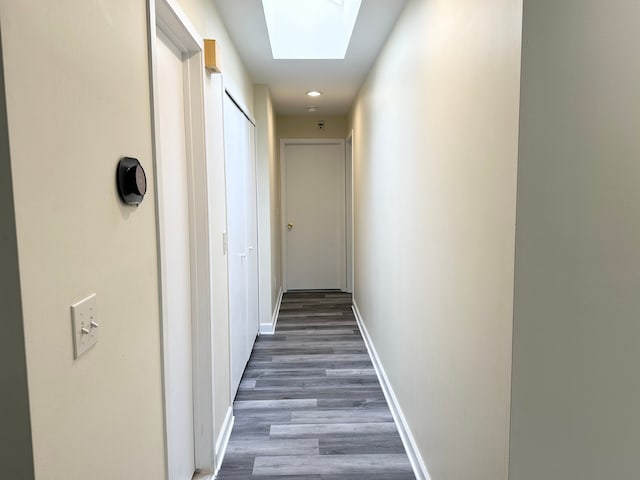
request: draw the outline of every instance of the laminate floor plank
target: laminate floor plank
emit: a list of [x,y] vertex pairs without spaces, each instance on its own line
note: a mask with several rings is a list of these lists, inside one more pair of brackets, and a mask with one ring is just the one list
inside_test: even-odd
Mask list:
[[353,473],[358,474],[363,472],[380,473],[406,473],[412,470],[406,454],[368,454],[366,455],[298,455],[276,456],[262,456],[256,457],[253,470],[253,476],[270,475],[285,475],[342,474],[346,476]]
[[234,404],[235,422],[218,480],[415,480],[410,464],[351,309],[351,295],[336,291],[298,291],[284,294],[275,335],[258,337],[242,379]]
[[366,437],[370,437],[376,435],[389,435],[397,432],[395,425],[389,422],[383,422],[381,423],[344,423],[322,424],[275,424],[271,426],[269,434],[271,438],[319,438],[323,436],[338,436],[351,437],[359,435]]

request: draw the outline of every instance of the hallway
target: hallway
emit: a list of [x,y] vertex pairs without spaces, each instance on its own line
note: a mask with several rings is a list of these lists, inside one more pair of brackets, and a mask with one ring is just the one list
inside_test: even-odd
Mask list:
[[[109,0],[94,1],[0,0],[0,302],[3,306],[0,345],[1,476],[15,480],[85,480],[167,480],[216,479],[465,480],[623,480],[640,478],[640,448],[640,320],[640,94],[640,1],[560,0]],[[296,284],[290,266],[319,253],[293,253],[309,219],[332,218],[331,241],[341,243],[322,267],[339,267],[340,284]],[[338,188],[328,188],[309,163],[311,186],[298,180],[286,154],[295,145],[339,145],[345,166],[331,161]],[[341,205],[338,213],[299,213],[289,206],[296,188],[305,193],[323,192]],[[303,36],[329,47],[337,39],[349,41],[332,55],[274,52],[277,45],[301,47]],[[275,18],[299,27],[285,43],[268,31]],[[324,237],[309,229],[302,244],[320,244]]]
[[332,291],[307,291],[284,294],[275,335],[261,335],[256,342],[234,403],[235,424],[219,476],[220,480],[260,479],[355,480],[406,480],[415,478],[351,309],[351,295]]

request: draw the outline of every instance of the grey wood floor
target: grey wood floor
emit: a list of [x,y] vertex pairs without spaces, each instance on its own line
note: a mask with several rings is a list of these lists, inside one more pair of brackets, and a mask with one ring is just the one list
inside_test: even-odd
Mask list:
[[415,480],[411,467],[351,310],[351,296],[340,292],[288,292],[283,299],[275,335],[258,337],[234,403],[235,423],[221,470],[217,478],[221,480],[257,479],[306,480]]

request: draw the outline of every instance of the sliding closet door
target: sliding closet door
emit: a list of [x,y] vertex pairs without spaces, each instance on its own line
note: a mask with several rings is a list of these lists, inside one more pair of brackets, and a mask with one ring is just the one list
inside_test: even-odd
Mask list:
[[231,379],[231,392],[235,395],[259,329],[258,310],[257,233],[255,159],[255,127],[229,96],[226,95],[224,109],[225,152],[226,170],[228,246],[230,321]]

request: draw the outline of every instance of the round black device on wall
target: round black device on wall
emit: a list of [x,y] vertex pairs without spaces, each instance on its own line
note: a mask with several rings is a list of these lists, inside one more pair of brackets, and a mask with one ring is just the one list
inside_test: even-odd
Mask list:
[[129,157],[125,157],[120,160],[117,169],[117,183],[120,196],[125,204],[138,206],[142,201],[146,192],[147,186],[146,176],[143,168],[137,159]]

